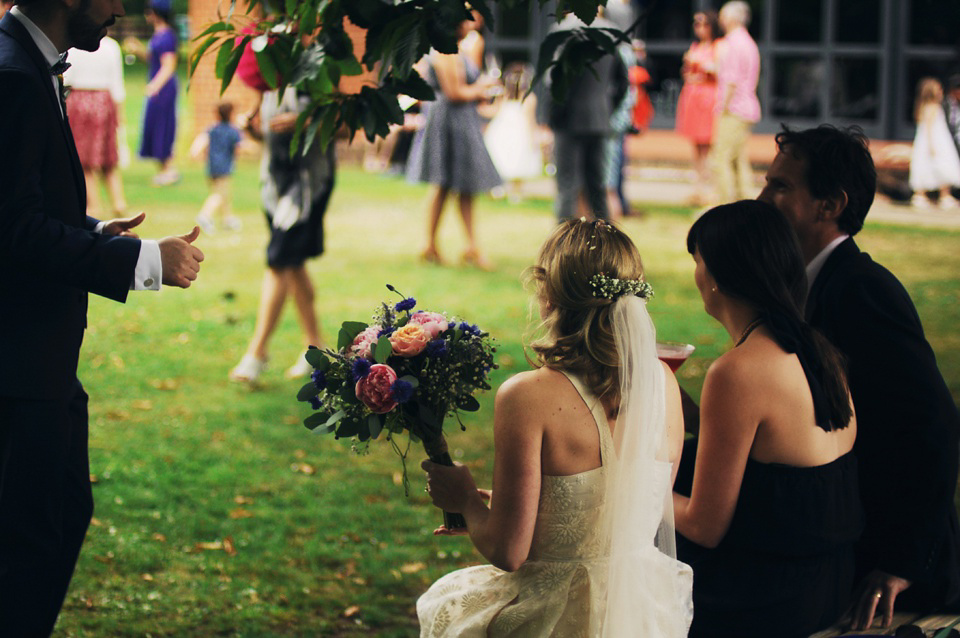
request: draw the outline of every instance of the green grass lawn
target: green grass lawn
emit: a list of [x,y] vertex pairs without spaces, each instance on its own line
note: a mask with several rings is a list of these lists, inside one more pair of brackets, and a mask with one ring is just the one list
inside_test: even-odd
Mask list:
[[[207,256],[198,280],[190,289],[132,294],[125,305],[92,297],[80,374],[91,397],[91,466],[97,510],[56,632],[61,636],[416,636],[415,599],[443,572],[482,561],[467,539],[432,537],[441,515],[425,499],[419,449],[410,450],[410,499],[399,484],[401,462],[386,444],[372,446],[368,455],[356,455],[345,442],[311,434],[300,424],[310,409],[294,399],[301,382],[283,380],[282,373],[302,352],[298,326],[289,307],[272,342],[271,367],[257,390],[228,382],[227,372],[241,356],[252,333],[264,263],[266,231],[259,208],[256,160],[241,161],[234,179],[235,209],[245,223],[243,232],[202,236],[198,244]],[[425,225],[426,188],[343,166],[326,219],[327,253],[310,263],[324,334],[334,341],[341,320],[367,320],[378,302],[390,298],[385,282],[418,299],[419,307],[458,314],[490,331],[499,341],[494,386],[527,367],[522,350],[531,308],[519,277],[554,224],[548,200],[512,205],[483,198],[478,201],[479,235],[496,269],[490,273],[457,266],[439,267],[418,263]],[[680,383],[696,397],[708,364],[730,346],[726,332],[703,312],[683,242],[692,217],[688,209],[659,209],[623,225],[640,248],[657,295],[650,307],[661,339],[693,342],[698,350],[679,372]],[[857,241],[899,276],[913,296],[954,397],[960,397],[959,303],[957,232],[868,225]],[[155,167],[137,160],[124,174],[131,209],[148,212],[140,236],[156,237],[189,231],[206,190],[202,163],[179,160],[184,180],[174,188],[156,189],[149,184]],[[463,431],[447,435],[455,457],[471,465],[480,483],[489,483],[492,467],[491,392]],[[441,229],[443,251],[453,260],[464,248],[460,228],[450,209]],[[130,142],[136,143],[142,74],[128,73]]]

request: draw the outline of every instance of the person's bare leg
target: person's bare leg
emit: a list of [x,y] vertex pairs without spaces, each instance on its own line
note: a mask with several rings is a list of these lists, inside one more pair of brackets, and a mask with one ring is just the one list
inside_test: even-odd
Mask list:
[[440,219],[442,215],[443,209],[449,190],[437,185],[430,199],[428,206],[427,246],[421,255],[421,260],[430,262],[441,263],[441,258],[436,246],[436,240]]
[[253,336],[246,352],[261,360],[266,360],[268,353],[268,343],[278,323],[288,291],[287,269],[268,268],[262,282],[261,293],[256,324]]
[[86,186],[87,200],[87,214],[94,217],[101,217],[104,213],[100,199],[99,192],[99,186],[96,174],[92,169],[84,169],[83,173]]
[[304,337],[304,346],[312,345],[318,347],[322,346],[323,342],[315,309],[315,290],[305,265],[285,270],[287,285],[296,307],[298,320]]
[[489,270],[493,267],[479,249],[476,237],[474,221],[474,195],[471,193],[460,193],[458,196],[458,206],[467,242],[467,247],[463,255],[463,261],[485,270]]
[[103,177],[112,205],[112,212],[114,217],[124,217],[127,212],[127,203],[121,175],[118,169],[115,167],[104,171]]
[[606,192],[606,197],[610,219],[613,221],[618,221],[622,220],[623,212],[619,197],[617,193],[616,189],[608,189]]

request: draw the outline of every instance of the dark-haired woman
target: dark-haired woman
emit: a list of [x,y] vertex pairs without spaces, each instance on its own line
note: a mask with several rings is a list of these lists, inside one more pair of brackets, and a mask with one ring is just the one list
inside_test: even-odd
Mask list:
[[686,244],[696,263],[695,279],[707,312],[728,331],[735,346],[713,363],[707,373],[702,393],[701,424],[691,488],[678,482],[674,496],[679,558],[693,567],[695,616],[690,636],[806,636],[835,622],[845,610],[853,583],[853,546],[862,526],[855,458],[851,452],[856,434],[855,418],[841,359],[835,350],[802,319],[807,277],[797,238],[784,217],[773,207],[758,201],[743,201],[711,209],[693,224]]

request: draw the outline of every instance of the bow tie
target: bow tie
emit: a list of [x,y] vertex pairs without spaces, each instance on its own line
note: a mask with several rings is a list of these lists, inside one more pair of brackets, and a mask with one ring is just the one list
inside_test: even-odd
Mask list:
[[67,52],[63,52],[59,57],[58,61],[52,65],[51,64],[50,71],[51,75],[55,75],[57,76],[61,75],[72,65],[66,61],[67,57]]

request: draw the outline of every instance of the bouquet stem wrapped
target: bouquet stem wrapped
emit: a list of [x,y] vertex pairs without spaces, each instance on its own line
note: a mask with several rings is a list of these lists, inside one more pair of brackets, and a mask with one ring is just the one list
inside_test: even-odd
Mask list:
[[[453,466],[453,462],[448,450],[447,441],[441,433],[438,438],[431,440],[423,439],[423,445],[426,453],[431,461],[440,465],[449,466]],[[452,513],[444,511],[443,514],[444,526],[449,530],[466,528],[466,522],[463,516],[458,513]]]

